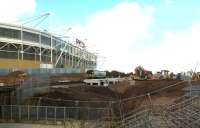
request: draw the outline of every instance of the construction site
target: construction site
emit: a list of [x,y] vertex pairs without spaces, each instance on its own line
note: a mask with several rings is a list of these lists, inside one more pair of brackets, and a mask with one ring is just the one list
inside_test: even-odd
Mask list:
[[[162,70],[155,73],[140,66],[135,67],[130,73],[123,73],[116,70],[110,72],[97,70],[97,54],[87,50],[84,42],[76,38],[75,42],[71,42],[63,37],[47,32],[28,27],[4,23],[0,23],[0,115],[0,127],[5,128],[25,128],[29,127],[36,128],[200,128],[200,73],[195,70],[179,73],[174,73],[167,70]],[[36,18],[46,17],[50,14],[47,13]],[[31,20],[25,23],[31,22]]]
[[[107,77],[102,75],[98,76],[94,74],[83,73],[61,73],[54,69],[54,71],[45,69],[36,70],[6,71],[10,73],[2,72],[0,79],[1,86],[0,89],[1,93],[0,94],[1,107],[0,112],[0,127],[43,127],[52,128],[50,127],[66,128],[70,127],[75,128],[143,128],[172,128],[197,128],[200,126],[199,121],[200,106],[199,87],[200,82],[197,76],[190,79],[179,79],[170,78],[170,75],[166,76],[162,75],[160,79],[148,77],[149,76],[144,69],[140,67],[136,67],[135,74],[127,77],[123,77],[118,81],[114,83],[109,83],[105,85],[89,85],[83,81],[86,79],[95,80],[110,79]],[[152,76],[158,76],[156,74]]]

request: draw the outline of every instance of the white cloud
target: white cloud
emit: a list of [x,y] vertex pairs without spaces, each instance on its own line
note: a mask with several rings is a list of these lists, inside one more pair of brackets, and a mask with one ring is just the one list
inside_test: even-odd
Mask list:
[[[168,69],[172,71],[177,72],[186,71],[192,69],[194,70],[195,67],[197,62],[200,62],[199,53],[200,43],[200,35],[199,37],[200,31],[200,21],[198,21],[192,24],[189,28],[188,28],[183,31],[179,32],[167,32],[164,38],[161,42],[159,46],[150,49],[146,49],[146,52],[142,54],[141,58],[145,58],[146,57],[145,61],[141,59],[138,61],[141,63],[147,68],[156,71],[162,69]],[[197,69],[197,70],[200,69],[199,65]]]
[[173,3],[173,0],[164,0],[164,3],[167,5],[169,5]]
[[0,22],[9,22],[18,21],[21,16],[34,13],[35,8],[36,4],[35,0],[0,0]]
[[[150,45],[146,46],[144,45],[152,38],[157,39],[156,35],[152,35],[150,30],[154,21],[154,8],[147,6],[142,6],[136,3],[129,3],[125,2],[119,4],[108,10],[101,11],[90,17],[90,18],[85,26],[76,25],[71,28],[73,28],[68,34],[80,37],[81,39],[88,38],[87,44],[92,44],[96,46],[95,49],[102,56],[106,57],[106,59],[103,59],[104,65],[99,69],[117,70],[124,71],[128,72],[133,71],[136,66],[141,65],[148,70],[157,71],[164,69],[167,69],[174,72],[179,72],[194,69],[196,62],[200,62],[199,53],[200,43],[200,20],[194,23],[189,27],[182,31],[174,32],[169,32],[165,33],[164,38],[160,40],[158,45],[154,44],[150,48]],[[145,46],[137,48],[137,46],[141,44]],[[98,62],[101,64],[103,62]]]
[[[77,25],[75,25],[70,33],[79,37],[83,39],[86,38],[88,39],[87,44],[92,44],[96,46],[96,51],[102,56],[106,57],[106,61],[104,63],[103,67],[100,67],[100,69],[104,69],[113,70],[113,69],[123,71],[130,71],[134,69],[133,65],[134,59],[133,55],[134,51],[134,47],[130,49],[130,47],[135,45],[150,37],[151,37],[150,28],[153,21],[153,16],[154,8],[150,6],[142,6],[136,3],[123,2],[117,5],[110,9],[99,12],[94,15],[90,17],[87,23],[84,27]],[[103,62],[98,62],[101,63]]]

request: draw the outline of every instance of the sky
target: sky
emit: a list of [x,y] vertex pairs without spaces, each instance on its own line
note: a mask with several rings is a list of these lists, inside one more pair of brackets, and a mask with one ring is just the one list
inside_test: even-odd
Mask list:
[[[50,32],[75,37],[85,41],[88,50],[92,51],[98,54],[98,70],[116,70],[126,72],[132,72],[136,66],[141,65],[147,70],[158,71],[163,69],[167,69],[174,72],[179,72],[194,69],[197,64],[197,70],[200,70],[199,66],[200,58],[198,52],[200,44],[200,0],[97,0],[19,0],[0,0],[1,4],[0,11],[0,22],[22,23],[29,18],[49,12],[51,15],[35,29],[44,29]],[[26,25],[32,27],[39,21],[35,21]],[[69,28],[72,28],[69,32]]]

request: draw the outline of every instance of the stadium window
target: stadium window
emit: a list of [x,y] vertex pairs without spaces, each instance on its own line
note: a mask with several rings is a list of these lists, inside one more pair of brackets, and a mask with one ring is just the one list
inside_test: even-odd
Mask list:
[[32,33],[24,31],[23,32],[23,40],[28,41],[34,42],[38,42],[39,44],[39,35],[37,34]]
[[4,28],[0,28],[0,37],[10,38],[21,39],[21,34],[19,30],[10,29]]
[[51,46],[51,38],[47,37],[42,35],[41,38],[41,43],[47,45]]

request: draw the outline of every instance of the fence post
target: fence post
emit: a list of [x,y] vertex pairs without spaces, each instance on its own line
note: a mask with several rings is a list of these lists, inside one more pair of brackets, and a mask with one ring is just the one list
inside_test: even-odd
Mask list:
[[199,108],[200,104],[200,98],[198,96],[198,100],[197,105]]
[[38,113],[39,109],[37,108],[40,106],[36,106],[36,115],[38,117],[36,117],[38,121],[40,119],[38,118],[39,116],[38,115],[39,111]]
[[64,107],[64,121],[65,123],[66,113],[66,107]]
[[30,120],[30,109],[28,104],[27,108],[28,106],[28,120]]
[[[114,105],[113,101],[110,101],[109,104],[109,108],[111,109],[108,109],[109,116],[110,120],[109,118],[110,122],[109,126],[110,125],[109,127],[112,127],[113,123],[113,116],[112,118],[113,114],[112,111],[113,113],[112,109],[113,111],[113,103]],[[106,109],[106,111],[107,111],[107,110]]]
[[47,105],[45,108],[45,118],[47,122]]
[[54,107],[54,120],[56,123],[56,111],[57,113],[56,109],[58,108]]
[[2,105],[2,119],[4,119],[4,105]]
[[13,116],[12,111],[12,104],[10,108],[11,110],[10,109],[11,113],[11,121],[12,119],[12,114]]
[[78,120],[80,112],[79,113],[80,109],[79,111],[80,107],[78,107],[79,105],[79,101],[77,99],[75,102],[75,108],[76,112],[75,110],[76,115],[75,113],[75,118]]
[[21,106],[17,106],[19,107],[19,112],[18,110],[19,114],[18,112],[19,120],[21,120]]
[[88,112],[88,120],[90,120],[90,108],[89,107],[87,108]]

